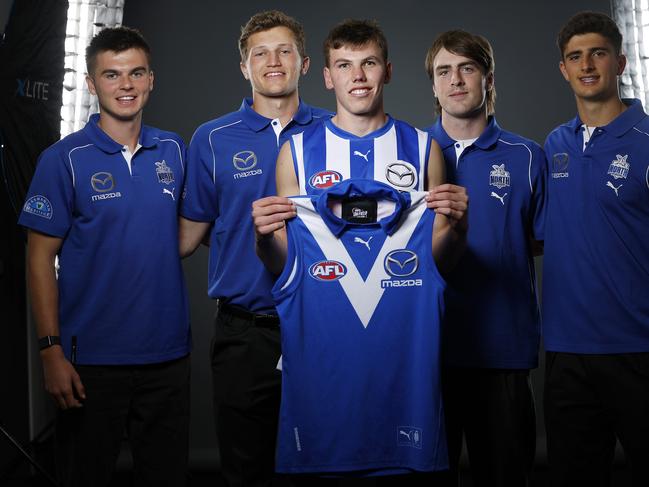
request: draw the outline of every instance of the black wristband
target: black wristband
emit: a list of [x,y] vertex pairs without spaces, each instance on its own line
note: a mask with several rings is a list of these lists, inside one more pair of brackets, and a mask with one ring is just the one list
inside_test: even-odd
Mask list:
[[60,336],[44,336],[44,337],[38,339],[39,349],[43,350],[52,346],[61,344]]

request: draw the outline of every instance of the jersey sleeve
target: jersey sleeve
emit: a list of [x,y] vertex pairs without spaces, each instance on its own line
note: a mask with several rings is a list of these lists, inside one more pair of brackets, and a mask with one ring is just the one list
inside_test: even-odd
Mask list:
[[187,151],[185,181],[180,210],[181,216],[197,221],[209,222],[213,221],[219,216],[218,199],[216,180],[216,157],[210,141],[210,134],[200,127],[193,137]]
[[530,179],[532,190],[532,195],[530,211],[532,237],[538,241],[544,241],[544,229],[547,194],[547,163],[545,153],[540,147],[535,144],[532,151],[532,159],[530,167]]
[[49,148],[41,154],[22,209],[20,214],[18,223],[27,228],[55,237],[64,238],[72,225],[74,204],[74,172],[59,150],[53,148]]

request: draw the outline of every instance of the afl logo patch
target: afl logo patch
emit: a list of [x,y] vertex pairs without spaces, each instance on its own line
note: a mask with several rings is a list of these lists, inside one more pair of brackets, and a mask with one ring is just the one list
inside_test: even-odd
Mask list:
[[309,270],[309,273],[314,279],[322,281],[332,281],[340,279],[346,274],[347,270],[345,266],[340,262],[327,260],[318,262],[312,265]]
[[24,205],[23,210],[26,213],[32,214],[46,219],[51,219],[53,214],[51,202],[44,196],[40,195],[36,195],[29,198]]
[[316,189],[325,189],[335,185],[343,180],[343,178],[341,174],[335,171],[329,170],[325,170],[317,173],[312,176],[309,181],[310,186]]

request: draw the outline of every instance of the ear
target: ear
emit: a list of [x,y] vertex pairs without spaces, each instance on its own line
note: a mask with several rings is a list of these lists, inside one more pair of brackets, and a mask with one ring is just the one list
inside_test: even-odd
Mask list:
[[392,75],[392,66],[391,62],[387,62],[386,65],[386,71],[384,79],[384,84],[388,84],[390,82]]
[[560,61],[559,66],[559,68],[563,76],[566,81],[569,81],[569,77],[563,61]]
[[302,61],[301,66],[301,75],[306,75],[310,66],[310,59],[307,55]]
[[491,91],[493,89],[495,82],[495,75],[492,71],[492,73],[489,73],[486,77],[486,87],[485,87],[487,92]]
[[334,86],[329,68],[325,66],[323,69],[323,74],[325,83],[325,87],[329,90],[333,90]]
[[248,80],[250,79],[248,70],[246,65],[243,61],[241,62],[240,63],[240,68],[243,75],[246,80]]
[[149,71],[149,91],[153,91],[154,85],[154,73],[153,71]]
[[96,91],[95,87],[94,82],[90,76],[88,75],[86,75],[86,81],[88,89],[88,90],[91,94],[96,96]]
[[617,76],[621,76],[626,66],[627,60],[626,56],[624,54],[620,54],[618,57],[618,63]]

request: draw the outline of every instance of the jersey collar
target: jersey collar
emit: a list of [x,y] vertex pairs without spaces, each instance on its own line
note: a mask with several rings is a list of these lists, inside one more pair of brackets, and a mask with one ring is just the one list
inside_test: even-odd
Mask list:
[[[647,116],[643,109],[641,102],[637,99],[621,99],[628,108],[607,125],[600,127],[603,130],[618,138],[621,137],[638,124],[643,119]],[[578,115],[567,124],[571,129],[575,133],[581,130],[583,123]]]
[[[122,148],[122,145],[115,141],[98,126],[99,114],[97,113],[90,116],[89,120],[83,129],[87,136],[90,138],[94,145],[104,152],[110,154],[121,152]],[[157,143],[149,127],[142,124],[138,143],[144,148],[148,149],[154,147]]]
[[[253,100],[249,97],[245,97],[241,105],[240,112],[244,123],[254,131],[259,132],[269,126],[272,121],[272,119],[267,118],[256,112],[252,107]],[[297,112],[293,115],[292,122],[302,125],[307,125],[313,120],[312,110],[310,106],[300,100]]]
[[380,199],[387,199],[395,202],[395,209],[390,215],[381,219],[377,222],[388,236],[395,232],[403,212],[411,205],[410,192],[400,192],[385,184],[373,180],[361,179],[349,179],[335,185],[317,198],[315,205],[324,222],[333,234],[338,237],[349,227],[358,226],[358,224],[348,222],[334,215],[328,204],[329,198],[346,198],[358,196]]
[[[501,133],[501,129],[497,123],[494,116],[489,116],[486,128],[474,143],[478,147],[483,150],[488,149],[497,143]],[[434,139],[440,146],[442,150],[454,145],[456,141],[449,136],[443,127],[441,117],[438,117],[436,123],[428,129]]]

